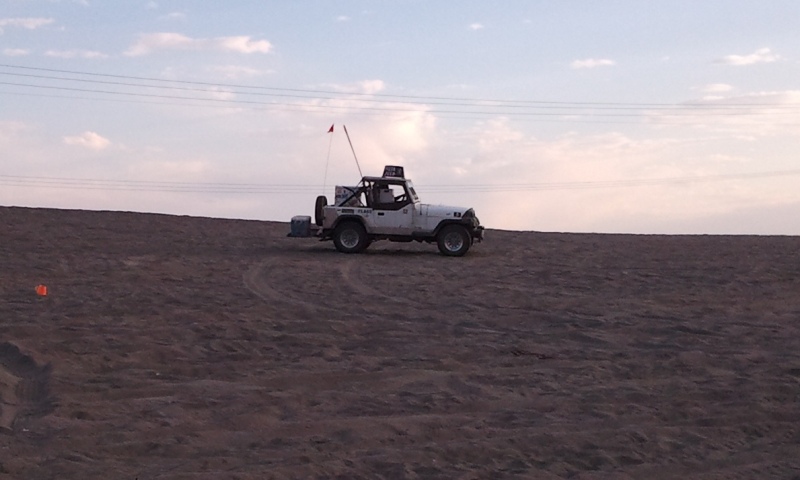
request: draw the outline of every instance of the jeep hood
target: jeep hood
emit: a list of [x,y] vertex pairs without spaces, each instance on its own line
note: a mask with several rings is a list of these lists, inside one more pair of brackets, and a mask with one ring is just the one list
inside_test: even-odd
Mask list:
[[420,204],[421,215],[433,217],[454,218],[461,218],[470,208],[461,207],[438,205]]

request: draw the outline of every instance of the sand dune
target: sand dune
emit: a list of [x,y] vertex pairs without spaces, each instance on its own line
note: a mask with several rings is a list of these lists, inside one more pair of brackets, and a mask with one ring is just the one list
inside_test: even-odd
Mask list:
[[[126,213],[0,208],[0,479],[153,479],[372,478],[405,479],[600,478],[800,479],[800,237],[590,235],[495,231],[463,258],[445,258],[431,245],[376,243],[363,255],[339,255],[330,243],[287,238],[288,224]],[[46,298],[35,294],[38,283],[49,286]]]

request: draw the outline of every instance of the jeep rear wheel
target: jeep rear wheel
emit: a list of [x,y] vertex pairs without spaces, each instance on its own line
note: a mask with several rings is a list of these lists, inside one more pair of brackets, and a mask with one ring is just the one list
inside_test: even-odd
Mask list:
[[462,256],[467,253],[471,245],[471,239],[469,233],[466,228],[460,225],[447,225],[441,229],[437,236],[437,243],[440,251],[443,255],[450,256]]
[[339,225],[335,230],[333,236],[333,240],[336,248],[339,252],[346,253],[359,253],[366,249],[370,242],[364,228],[360,223],[349,221]]

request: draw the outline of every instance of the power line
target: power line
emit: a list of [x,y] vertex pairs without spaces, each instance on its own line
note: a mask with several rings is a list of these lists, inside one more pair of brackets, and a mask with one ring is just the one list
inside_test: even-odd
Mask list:
[[[333,90],[315,89],[303,89],[229,83],[208,82],[125,75],[35,67],[0,63],[0,67],[26,70],[109,78],[149,81],[160,83],[167,83],[224,88],[238,88],[282,92],[307,93],[317,96],[321,94],[344,95],[370,98],[374,97],[407,100],[412,99],[421,100],[427,102],[438,100],[452,102],[468,102],[472,104],[478,102],[487,102],[511,104],[579,106],[641,108],[669,107],[673,108],[696,107],[702,108],[707,107],[718,108],[722,105],[713,105],[699,102],[675,103],[602,102],[519,100],[460,97],[422,96],[356,92],[345,92]],[[740,103],[736,104],[724,104],[728,107],[774,107],[783,105],[771,103]]]
[[[66,189],[183,193],[276,195],[319,193],[320,184],[283,184],[180,182],[100,179],[82,178],[0,175],[0,185],[15,187],[30,187],[52,189]],[[417,185],[417,189],[426,193],[448,194],[459,193],[498,193],[528,191],[576,190],[659,186],[739,180],[800,175],[800,169],[789,170],[694,176],[588,181],[524,183],[476,184],[441,184]]]
[[286,88],[251,85],[180,80],[138,76],[107,74],[92,72],[35,67],[7,64],[0,64],[0,67],[57,73],[61,73],[97,77],[151,81],[156,82],[231,88],[239,88],[285,92],[311,93],[317,95],[322,94],[349,95],[354,96],[405,99],[457,101],[518,103],[560,105],[629,105],[638,107],[661,106],[674,106],[675,104],[656,103],[646,104],[638,104],[603,102],[569,102],[526,100],[507,100],[455,97],[417,96],[354,92],[344,92],[331,90]]
[[[433,114],[472,115],[499,115],[515,117],[563,117],[571,115],[591,117],[626,118],[644,117],[646,113],[602,113],[587,111],[576,113],[552,112],[542,112],[536,111],[530,112],[508,111],[474,110],[448,110],[363,106],[275,102],[214,98],[202,98],[173,95],[130,92],[125,92],[58,86],[28,84],[12,82],[0,82],[0,85],[17,86],[41,89],[115,95],[142,98],[152,98],[172,100],[182,100],[206,102],[225,105],[241,105],[256,106],[266,108],[273,107],[296,110],[319,110],[360,111],[390,113],[410,113],[421,112]],[[719,112],[680,112],[666,114],[666,118],[733,117],[785,114],[792,114],[796,112],[763,112],[753,111],[733,112],[723,111]],[[650,116],[650,120],[657,120],[653,123],[660,123],[657,117]]]
[[[328,90],[294,89],[249,85],[161,79],[149,77],[129,76],[0,64],[3,68],[59,74],[52,75],[0,71],[0,75],[20,77],[58,83],[44,84],[0,81],[0,85],[134,98],[145,98],[185,102],[199,102],[211,105],[235,105],[259,108],[273,108],[295,110],[331,110],[373,114],[422,112],[450,116],[475,116],[500,115],[519,118],[560,119],[567,121],[579,121],[585,118],[632,119],[645,117],[652,124],[674,124],[670,121],[686,118],[751,117],[766,115],[792,115],[798,112],[800,105],[767,103],[728,103],[724,104],[694,103],[671,104],[661,103],[582,102],[560,102],[533,100],[474,99],[451,97],[433,97],[339,92]],[[245,99],[200,97],[151,92],[155,90],[170,92],[176,91],[208,95],[231,94]],[[93,89],[69,86],[69,82],[120,87],[124,90]],[[246,99],[249,96],[299,100],[294,102]],[[347,101],[346,105],[332,103]],[[80,75],[75,78],[62,75]]]
[[[131,98],[104,98],[85,96],[65,95],[0,91],[0,95],[31,96],[29,97],[75,100],[85,100],[99,102],[107,102],[163,106],[171,106],[218,109],[244,108],[221,104],[213,104],[191,103],[184,101],[165,101],[165,99],[151,101]],[[621,125],[642,125],[639,121],[612,119],[611,120],[578,118],[574,115],[561,118],[556,117],[524,118],[517,120],[526,121],[535,121],[539,123],[561,123],[568,122],[572,124]],[[473,119],[484,119],[486,115],[460,113],[455,115],[439,112],[437,113],[444,118]],[[660,119],[653,125],[686,125],[686,122],[666,122]],[[380,112],[359,111],[357,115],[376,116],[386,115]],[[796,124],[790,123],[771,124],[785,126]],[[282,107],[275,105],[275,110]],[[412,110],[411,112],[422,111],[420,110]],[[285,110],[292,110],[289,108],[282,108]]]
[[[529,101],[487,100],[473,100],[437,97],[420,97],[338,92],[334,96],[320,97],[319,93],[335,94],[329,91],[289,90],[306,93],[302,95],[291,93],[246,92],[234,90],[222,91],[218,88],[232,88],[263,89],[267,87],[241,86],[226,84],[214,84],[199,82],[179,82],[183,84],[200,84],[215,89],[167,85],[153,85],[142,83],[112,81],[7,72],[0,72],[1,75],[51,80],[132,87],[140,87],[216,94],[221,93],[319,100],[336,100],[349,96],[361,96],[360,101],[371,103],[383,103],[396,102],[398,98],[404,98],[403,103],[421,105],[436,105],[478,107],[527,108],[532,104],[538,109],[577,110],[585,110],[589,107],[600,110],[640,110],[644,108],[652,110],[698,109],[707,110],[726,110],[756,107],[786,109],[798,109],[800,106],[776,104],[703,104],[698,103],[678,104],[611,104],[580,102],[551,102]],[[391,101],[379,97],[394,97]],[[138,79],[141,77],[123,77],[122,78]],[[161,82],[177,82],[169,80],[161,80]],[[38,86],[29,84],[16,84],[28,86]],[[151,82],[156,79],[146,79]],[[280,90],[275,87],[270,90]]]
[[752,179],[800,175],[800,169],[792,170],[709,175],[653,178],[608,180],[598,181],[548,182],[549,183],[510,184],[441,185],[429,185],[428,187],[438,191],[453,193],[461,191],[488,192],[554,190],[567,190],[617,188],[652,186],[664,186],[697,183]]

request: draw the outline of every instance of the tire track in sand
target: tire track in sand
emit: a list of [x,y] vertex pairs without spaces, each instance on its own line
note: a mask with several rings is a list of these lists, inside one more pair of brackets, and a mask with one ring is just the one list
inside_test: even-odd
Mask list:
[[[335,293],[336,287],[342,285],[342,274],[337,263],[329,262],[320,262],[318,258],[308,258],[302,255],[271,255],[253,265],[243,273],[243,283],[248,290],[281,312],[300,312],[304,314],[317,314],[332,309],[323,299]],[[295,275],[294,271],[302,271],[302,274]]]
[[[290,307],[307,313],[327,313],[341,310],[342,304],[353,301],[363,306],[369,305],[367,313],[385,314],[400,308],[413,311],[437,306],[442,297],[435,287],[442,284],[447,277],[459,275],[451,269],[439,264],[428,265],[423,262],[415,267],[422,272],[413,277],[407,276],[408,260],[407,255],[394,256],[383,254],[342,255],[333,253],[322,258],[317,254],[304,252],[280,256],[276,255],[270,256],[253,265],[243,273],[243,282],[246,288],[265,302],[278,306]],[[293,275],[292,271],[302,271],[301,275]],[[358,302],[367,298],[369,302]]]

